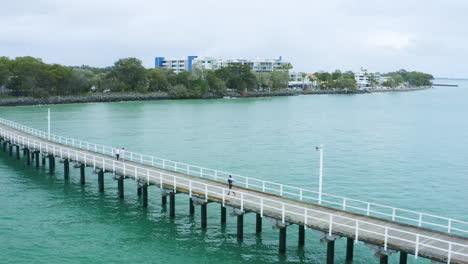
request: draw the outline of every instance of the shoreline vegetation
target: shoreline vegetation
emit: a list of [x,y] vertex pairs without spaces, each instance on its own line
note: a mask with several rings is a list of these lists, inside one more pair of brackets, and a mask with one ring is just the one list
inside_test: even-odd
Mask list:
[[[181,100],[183,99],[173,98],[167,93],[100,93],[98,94],[59,96],[53,96],[45,98],[23,97],[14,97],[0,98],[0,107],[27,106],[47,105],[70,104],[102,103],[111,102],[153,101],[164,100]],[[242,94],[231,92],[224,96],[214,95],[209,95],[202,98],[195,98],[198,99],[236,99],[251,98],[270,97],[287,96],[310,95],[345,95],[364,94],[388,92],[403,92],[416,91],[430,89],[432,86],[422,86],[420,87],[389,89],[359,90],[325,90],[303,91],[287,91],[265,92],[249,92]]]
[[[290,79],[289,71],[293,67],[289,64],[282,69],[270,72],[253,72],[248,64],[235,64],[214,70],[209,70],[202,67],[195,67],[190,71],[184,71],[177,74],[170,69],[162,68],[148,69],[143,66],[141,61],[135,58],[126,58],[117,60],[112,67],[99,68],[87,66],[65,66],[58,64],[47,64],[38,58],[30,57],[17,57],[13,59],[6,57],[0,57],[0,106],[55,104],[103,102],[159,100],[180,99],[203,99],[287,96],[306,94],[359,94],[375,92],[415,90],[432,86],[433,75],[420,72],[401,70],[384,74],[376,73],[355,74],[350,71],[343,72],[336,70],[330,73],[321,71],[310,74],[303,74],[301,87],[288,87]],[[304,81],[307,77],[311,86],[305,86]]]

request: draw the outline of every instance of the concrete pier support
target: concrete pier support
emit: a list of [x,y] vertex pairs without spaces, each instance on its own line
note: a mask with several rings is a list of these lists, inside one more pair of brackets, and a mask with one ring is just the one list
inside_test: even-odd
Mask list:
[[258,212],[256,215],[256,233],[258,234],[262,232],[262,218],[260,214]]
[[99,170],[98,173],[98,186],[99,186],[98,188],[99,192],[104,192],[104,172],[103,170]]
[[195,213],[195,208],[192,198],[189,198],[189,215],[193,216]]
[[332,240],[327,242],[327,258],[326,263],[329,264],[333,264],[334,262],[334,254],[335,244],[335,240]]
[[46,164],[46,158],[43,153],[42,158],[42,166],[45,166]]
[[7,142],[5,142],[7,141],[3,142],[3,152],[6,152],[7,150]]
[[18,145],[16,145],[16,157],[19,161],[20,157],[20,146]]
[[53,155],[49,155],[49,170],[52,172],[55,168],[55,157]]
[[407,264],[407,255],[409,255],[405,252],[401,251],[400,254],[400,259],[399,263],[402,264]]
[[241,214],[237,216],[237,239],[239,240],[243,240],[244,220],[244,214]]
[[354,244],[355,242],[353,238],[347,238],[346,256],[346,260],[347,262],[351,262],[353,260],[354,252]]
[[382,264],[388,264],[388,255],[382,255],[381,257],[380,255],[380,259],[379,263]]
[[169,194],[170,202],[170,217],[175,217],[175,193],[173,192]]
[[305,227],[302,225],[298,225],[298,245],[299,247],[303,247],[305,244]]
[[142,191],[142,206],[145,208],[149,207],[148,206],[148,184],[147,186],[146,184],[141,187]]
[[13,154],[13,146],[11,142],[9,144],[9,156],[12,156]]
[[329,264],[333,264],[334,262],[335,240],[341,237],[337,235],[329,235],[328,233],[321,231],[313,230],[321,237],[320,240],[323,243],[327,243],[327,256],[326,263]]
[[286,240],[287,228],[286,226],[279,229],[279,253],[285,253],[286,251]]
[[[68,159],[64,159],[64,163],[63,161],[64,167],[64,179],[68,180],[69,178],[70,171],[69,166],[69,161]],[[36,161],[36,164],[40,163],[39,162],[38,158]]]
[[141,197],[142,193],[142,191],[141,186],[137,186],[137,196],[140,197]]
[[118,189],[118,194],[120,199],[123,199],[124,197],[124,178],[125,177],[121,176],[117,179]]
[[39,167],[40,163],[39,155],[39,151],[35,151],[33,154],[35,157],[35,163],[37,168]]
[[221,224],[225,224],[226,222],[226,207],[224,207],[221,203]]
[[387,264],[388,262],[388,257],[392,254],[396,253],[397,251],[389,248],[385,249],[386,248],[378,246],[371,244],[365,243],[365,246],[374,251],[374,255],[378,258],[379,258],[379,263],[383,264]]
[[206,227],[207,229],[207,203],[205,203],[201,205],[201,227],[205,229]]
[[24,150],[25,152],[27,163],[28,167],[31,163],[31,161],[30,150],[25,148]]
[[85,164],[80,164],[80,184],[84,185],[86,180],[85,179]]

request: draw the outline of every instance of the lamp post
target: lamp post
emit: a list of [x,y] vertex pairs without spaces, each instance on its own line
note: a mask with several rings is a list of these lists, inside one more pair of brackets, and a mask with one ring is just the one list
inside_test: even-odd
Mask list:
[[316,150],[319,151],[320,155],[320,160],[319,177],[319,188],[318,199],[318,203],[321,204],[322,200],[322,191],[323,173],[323,145],[321,145],[316,147]]

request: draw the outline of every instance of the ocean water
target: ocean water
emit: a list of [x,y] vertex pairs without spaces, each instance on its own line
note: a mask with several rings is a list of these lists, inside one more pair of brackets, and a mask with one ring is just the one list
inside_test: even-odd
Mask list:
[[[386,93],[358,95],[317,95],[272,98],[135,102],[0,108],[1,117],[43,130],[47,129],[47,107],[52,110],[52,133],[112,146],[123,146],[129,150],[291,185],[317,189],[319,158],[314,146],[324,144],[324,192],[468,221],[468,103],[468,80],[442,80],[438,82],[459,84],[459,87],[440,87],[416,92]],[[244,240],[239,243],[236,238],[236,219],[228,217],[226,226],[220,226],[219,204],[208,204],[208,229],[200,229],[200,213],[198,207],[194,217],[188,215],[188,196],[181,194],[176,197],[176,216],[173,220],[161,205],[160,191],[155,187],[149,187],[149,208],[143,209],[137,196],[135,182],[126,180],[125,200],[118,199],[116,182],[106,175],[104,194],[97,192],[97,176],[87,169],[87,182],[84,187],[79,184],[79,171],[72,169],[70,181],[64,181],[62,165],[58,163],[53,175],[48,168],[25,167],[25,160],[16,160],[1,151],[0,156],[0,263],[325,263],[326,245],[319,242],[318,235],[307,229],[304,249],[297,248],[297,226],[288,227],[287,250],[285,255],[278,255],[278,233],[264,220],[262,235],[255,235],[255,215],[245,215]],[[378,259],[361,242],[355,246],[355,263],[378,263]],[[336,242],[335,263],[345,263],[345,238]],[[409,258],[409,263],[429,263],[429,260]],[[397,254],[390,256],[390,263],[399,263]]]

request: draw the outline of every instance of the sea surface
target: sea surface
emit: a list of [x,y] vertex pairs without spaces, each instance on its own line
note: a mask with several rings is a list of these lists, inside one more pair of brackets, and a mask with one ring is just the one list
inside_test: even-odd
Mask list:
[[[415,92],[383,93],[356,95],[311,95],[269,98],[106,103],[0,108],[0,117],[47,131],[47,108],[51,109],[52,133],[112,146],[124,147],[128,150],[286,184],[316,189],[318,184],[319,154],[314,148],[322,143],[324,150],[324,192],[468,221],[468,80],[437,80],[436,82],[458,84],[460,87],[439,87]],[[84,187],[79,184],[79,170],[72,169],[70,181],[64,181],[62,165],[58,163],[52,176],[47,168],[26,167],[24,159],[18,161],[0,152],[0,263],[310,263],[325,263],[326,245],[320,243],[318,235],[306,229],[306,245],[303,250],[297,247],[297,226],[288,226],[287,253],[283,256],[278,254],[278,232],[265,220],[262,235],[255,235],[255,214],[246,214],[243,243],[236,240],[236,219],[230,216],[225,226],[220,225],[219,204],[208,204],[208,227],[205,231],[200,228],[200,213],[197,207],[195,217],[188,216],[188,197],[183,194],[176,196],[176,218],[170,219],[168,210],[161,206],[160,191],[155,187],[149,187],[149,208],[143,209],[137,196],[135,182],[126,180],[125,200],[118,199],[116,182],[106,175],[105,193],[98,193],[97,176],[87,169],[87,182]],[[355,263],[378,263],[372,252],[361,243],[355,246]],[[336,263],[345,263],[345,238],[336,242]],[[421,258],[415,261],[411,255],[408,263],[430,263]],[[398,263],[398,253],[389,257],[391,263]]]

